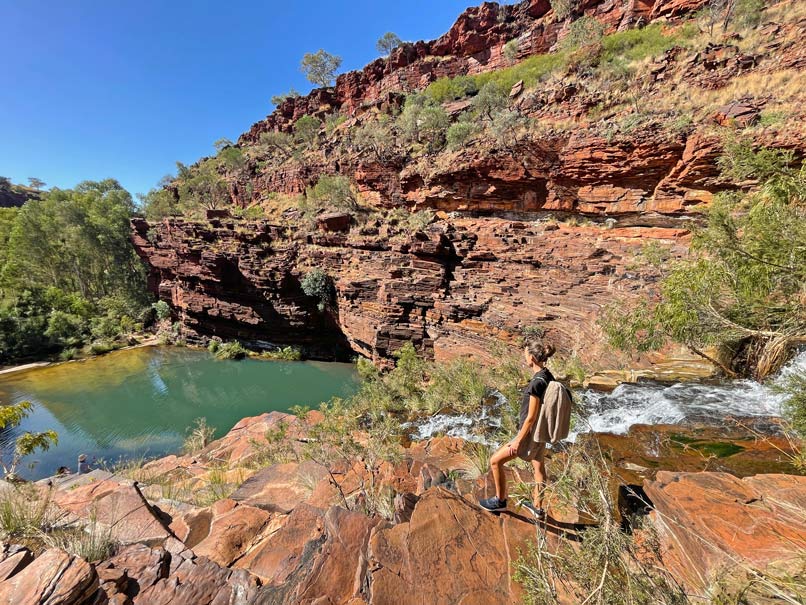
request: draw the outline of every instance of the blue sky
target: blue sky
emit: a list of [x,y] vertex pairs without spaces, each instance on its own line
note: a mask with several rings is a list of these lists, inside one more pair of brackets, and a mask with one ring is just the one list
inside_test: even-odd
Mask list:
[[343,58],[342,71],[359,68],[376,57],[375,42],[385,31],[393,31],[405,40],[429,39],[442,35],[473,0],[409,0],[405,2],[368,0],[251,1],[241,0],[0,0],[0,58],[0,175],[25,184],[29,176],[43,179],[50,186],[71,187],[81,180],[115,177],[133,194],[150,190],[163,175],[174,171],[176,159],[189,164],[213,151],[212,143],[223,136],[233,139],[271,111],[270,97],[293,87],[303,93],[311,88],[298,68],[302,54],[322,48]]

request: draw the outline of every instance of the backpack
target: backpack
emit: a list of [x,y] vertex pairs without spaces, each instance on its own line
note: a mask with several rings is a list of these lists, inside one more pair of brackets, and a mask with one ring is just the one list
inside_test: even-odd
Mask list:
[[573,400],[570,390],[563,384],[555,380],[549,382],[547,386],[533,436],[534,441],[546,443],[556,443],[568,437],[570,429],[570,420],[573,404]]

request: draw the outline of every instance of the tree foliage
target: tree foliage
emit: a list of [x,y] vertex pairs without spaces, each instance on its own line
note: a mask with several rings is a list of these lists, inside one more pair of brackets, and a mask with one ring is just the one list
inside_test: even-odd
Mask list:
[[376,49],[383,56],[389,56],[393,50],[401,45],[402,43],[401,39],[395,34],[391,32],[387,32],[379,38],[376,44]]
[[53,189],[43,195],[41,200],[30,200],[16,212],[0,214],[0,283],[0,359],[5,360],[37,355],[83,343],[95,338],[111,338],[133,329],[146,305],[145,272],[129,241],[130,232],[129,219],[133,210],[132,198],[115,180],[83,182],[73,190]]
[[759,186],[749,193],[735,192],[718,196],[708,210],[706,224],[695,233],[690,257],[672,265],[660,285],[660,299],[655,305],[645,302],[632,309],[612,309],[603,323],[612,344],[625,349],[652,350],[669,340],[682,343],[701,355],[706,347],[717,347],[730,353],[734,360],[734,366],[721,365],[728,374],[749,373],[762,378],[781,365],[793,345],[806,341],[806,187],[806,166],[795,163],[790,152],[766,149],[755,150],[746,142],[737,141],[728,144],[721,163],[725,175],[735,179],[755,179]]
[[333,80],[338,69],[341,65],[342,61],[341,57],[330,54],[321,49],[314,53],[306,53],[303,57],[301,64],[301,70],[310,82],[321,87],[329,87]]
[[[18,436],[14,442],[14,448],[10,460],[0,457],[0,463],[6,478],[14,478],[16,474],[16,469],[23,458],[37,451],[45,451],[58,443],[58,435],[53,429],[40,432],[33,432],[27,431]],[[16,404],[0,406],[0,430],[12,429],[18,427],[24,419],[30,415],[33,405],[26,400]]]
[[362,152],[371,154],[377,161],[382,162],[389,160],[394,153],[395,147],[395,137],[392,125],[392,120],[386,114],[382,114],[375,120],[369,120],[354,130],[353,135],[353,141],[356,147]]
[[443,108],[426,95],[419,95],[415,94],[407,97],[403,110],[397,120],[397,126],[406,141],[413,143],[425,143],[429,152],[437,151],[444,146],[446,133],[450,122],[450,118]]

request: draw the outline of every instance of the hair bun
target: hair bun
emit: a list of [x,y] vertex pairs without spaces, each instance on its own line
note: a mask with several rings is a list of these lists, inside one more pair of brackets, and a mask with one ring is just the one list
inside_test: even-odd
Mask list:
[[546,344],[543,348],[543,355],[544,359],[547,359],[551,357],[555,352],[555,348],[554,346],[550,344]]

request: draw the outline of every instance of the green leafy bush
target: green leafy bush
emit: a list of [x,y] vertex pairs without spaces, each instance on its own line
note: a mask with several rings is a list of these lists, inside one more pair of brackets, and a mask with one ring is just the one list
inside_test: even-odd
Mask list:
[[222,343],[215,349],[214,354],[217,359],[226,360],[239,360],[245,358],[249,352],[239,341],[230,341],[232,342]]
[[456,122],[449,127],[446,134],[447,143],[449,148],[454,149],[461,148],[473,135],[476,131],[476,127],[472,124],[468,122]]
[[657,56],[673,47],[678,41],[675,36],[665,34],[661,23],[657,23],[641,28],[624,30],[607,35],[601,40],[602,48],[601,62],[609,62],[619,58],[629,61],[639,61],[652,56]]
[[[46,451],[53,445],[58,444],[58,435],[53,429],[40,432],[25,431],[14,439],[14,447],[9,461],[5,456],[0,456],[0,464],[6,478],[15,478],[17,467],[24,457],[38,451]],[[0,430],[9,430],[17,427],[30,415],[33,405],[26,400],[15,404],[0,406]]]
[[583,16],[571,23],[568,33],[562,42],[562,47],[569,50],[581,47],[598,44],[602,39],[604,32],[604,28],[603,24],[593,17],[587,16]]
[[508,63],[513,64],[516,60],[519,50],[519,43],[517,39],[513,39],[506,43],[503,48],[503,54]]
[[325,208],[344,210],[355,210],[358,205],[349,177],[338,175],[325,175],[321,176],[315,185],[306,189],[306,197],[309,205],[316,209]]
[[171,312],[169,305],[164,300],[160,300],[152,304],[152,307],[155,312],[157,319],[161,321],[170,318]]
[[306,295],[319,299],[318,307],[321,312],[333,302],[334,287],[332,279],[322,268],[315,268],[304,276],[301,282],[301,288]]
[[302,351],[299,347],[287,346],[269,351],[265,351],[260,354],[261,358],[266,359],[286,361],[300,361],[302,358]]
[[472,107],[477,115],[491,121],[495,113],[509,107],[509,90],[504,87],[498,81],[491,81],[482,86],[477,96],[472,99]]

